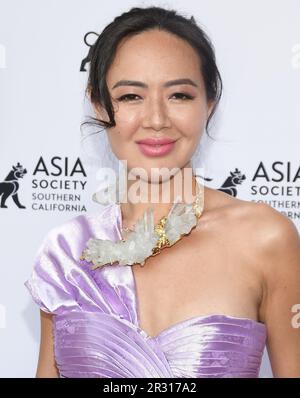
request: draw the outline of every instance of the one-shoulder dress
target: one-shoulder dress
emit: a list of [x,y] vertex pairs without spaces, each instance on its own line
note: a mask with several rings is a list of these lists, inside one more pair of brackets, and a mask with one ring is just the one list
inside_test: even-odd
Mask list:
[[93,264],[79,258],[89,238],[109,239],[115,241],[121,238],[122,215],[119,204],[109,204],[96,213],[78,215],[49,230],[38,249],[31,274],[25,284],[33,299],[43,311],[53,314],[53,334],[55,358],[60,377],[65,378],[95,377],[108,378],[215,378],[233,377],[248,378],[258,378],[264,349],[266,342],[266,325],[252,319],[236,317],[223,314],[213,314],[193,317],[171,325],[156,336],[150,336],[139,326],[137,294],[134,275],[130,265],[115,264],[92,270]]

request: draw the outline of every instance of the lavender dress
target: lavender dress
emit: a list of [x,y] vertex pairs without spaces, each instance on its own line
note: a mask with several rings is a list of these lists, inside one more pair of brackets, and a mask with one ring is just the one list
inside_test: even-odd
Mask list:
[[150,336],[139,327],[138,308],[135,281],[131,266],[125,265],[114,265],[91,271],[91,263],[78,259],[89,237],[116,240],[121,238],[121,212],[119,204],[112,204],[94,214],[76,216],[61,225],[50,230],[39,248],[31,276],[25,283],[34,300],[43,311],[54,314],[53,319],[54,349],[57,366],[61,377],[151,378],[249,377],[258,377],[264,347],[266,340],[266,326],[262,323],[246,318],[241,318],[219,314],[194,317],[172,325],[154,337]]

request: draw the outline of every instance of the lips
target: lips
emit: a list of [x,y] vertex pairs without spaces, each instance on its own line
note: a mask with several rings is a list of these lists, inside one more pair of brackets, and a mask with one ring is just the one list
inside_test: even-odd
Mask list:
[[158,138],[160,139],[152,138],[149,138],[137,141],[137,143],[141,152],[145,155],[151,157],[163,156],[171,152],[174,147],[176,140],[168,138]]
[[151,145],[153,146],[158,145],[162,145],[169,144],[175,142],[175,140],[174,139],[166,138],[146,138],[148,139],[143,139],[136,142],[139,144]]

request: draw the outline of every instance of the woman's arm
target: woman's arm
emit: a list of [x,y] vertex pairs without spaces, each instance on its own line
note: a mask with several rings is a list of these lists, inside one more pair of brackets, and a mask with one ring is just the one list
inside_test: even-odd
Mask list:
[[264,232],[264,258],[262,264],[265,285],[262,311],[268,334],[267,343],[267,348],[274,377],[300,377],[300,317],[293,310],[293,306],[299,310],[300,306],[300,236],[293,222],[273,209],[267,209],[262,218],[264,225],[261,230]]
[[52,327],[52,315],[40,310],[41,328],[41,332],[40,347],[38,364],[36,374],[36,378],[59,378],[59,373],[55,362],[54,351],[54,345]]

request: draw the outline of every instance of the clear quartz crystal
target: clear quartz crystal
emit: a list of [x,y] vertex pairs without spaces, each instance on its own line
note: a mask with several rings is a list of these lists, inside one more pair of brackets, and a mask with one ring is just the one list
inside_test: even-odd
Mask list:
[[[155,230],[154,221],[154,211],[151,207],[146,210],[144,214],[136,223],[133,227],[129,228],[124,226],[121,231],[122,239],[116,242],[110,240],[94,239],[89,239],[87,243],[87,247],[84,251],[82,257],[94,264],[96,268],[109,264],[117,263],[132,265],[136,263],[143,265],[147,257],[153,255],[153,251],[157,244],[160,236]],[[175,201],[172,206],[167,216],[164,228],[165,235],[171,246],[180,239],[182,235],[188,234],[191,230],[196,225],[203,208],[203,201],[201,197],[198,188],[197,190],[198,202],[201,206],[197,208],[197,216],[193,204],[188,204]]]

